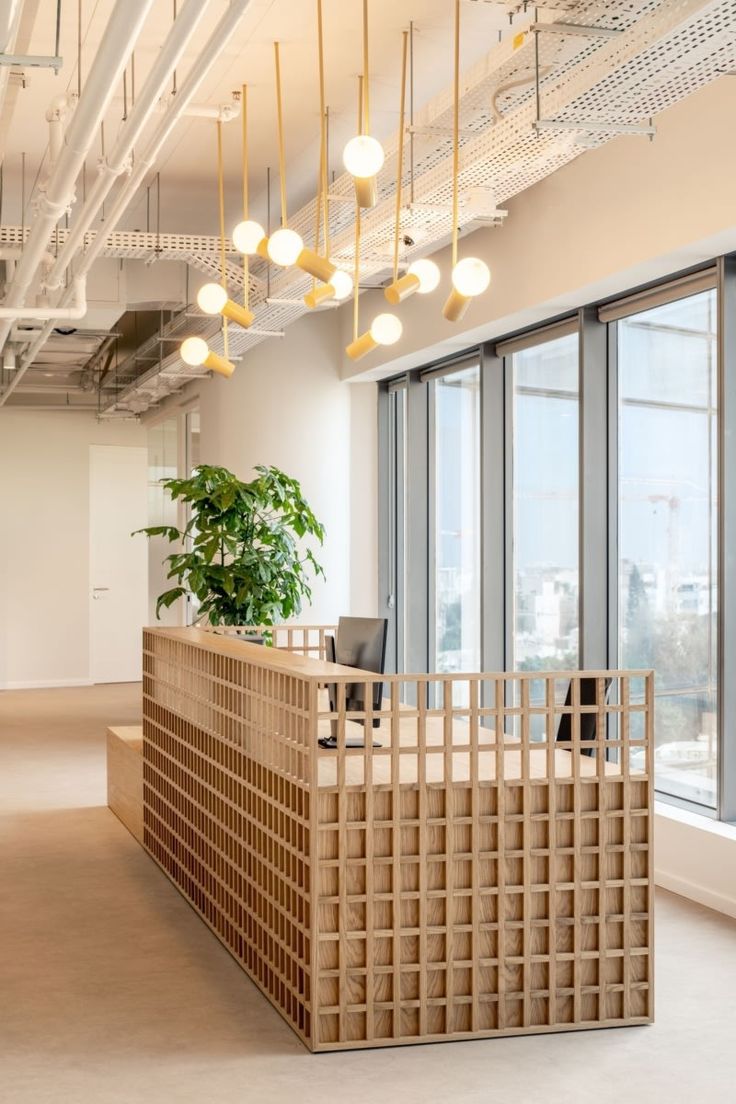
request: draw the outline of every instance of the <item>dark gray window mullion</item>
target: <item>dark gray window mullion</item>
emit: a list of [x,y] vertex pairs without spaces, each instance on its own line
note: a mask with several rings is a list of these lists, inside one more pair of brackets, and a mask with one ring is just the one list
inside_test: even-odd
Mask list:
[[718,817],[726,821],[736,821],[736,681],[732,675],[736,666],[736,479],[733,474],[736,469],[736,254],[718,259],[718,402],[720,414],[718,426],[718,500],[720,504],[718,536],[718,780]]
[[389,619],[386,665],[389,672],[396,671],[396,627],[397,607],[394,594],[394,565],[393,518],[396,489],[396,475],[394,463],[394,431],[392,425],[395,399],[384,387],[380,387],[378,394],[378,483],[379,489],[378,506],[378,615]]
[[581,669],[602,669],[607,667],[609,645],[607,628],[609,568],[608,465],[608,397],[607,328],[598,319],[597,309],[587,307],[580,310],[579,323],[580,510],[579,527],[580,613],[579,646],[579,665]]
[[505,498],[505,407],[503,358],[496,356],[493,345],[487,345],[482,349],[481,362],[481,592],[482,607],[481,630],[482,671],[504,671],[506,664],[506,647],[505,630],[507,610],[506,595]]

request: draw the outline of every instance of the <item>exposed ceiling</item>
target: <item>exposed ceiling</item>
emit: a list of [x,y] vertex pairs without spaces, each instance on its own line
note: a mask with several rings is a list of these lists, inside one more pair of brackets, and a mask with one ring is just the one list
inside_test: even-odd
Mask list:
[[[646,134],[652,117],[736,65],[736,0],[561,0],[552,8],[539,9],[538,19],[553,26],[538,36],[541,128],[537,127],[536,36],[527,32],[535,14],[525,3],[467,0],[463,3],[462,80],[461,225],[466,232],[501,218],[493,209],[585,151],[632,129]],[[161,172],[160,221],[156,193],[140,189],[122,224],[133,232],[112,234],[102,255],[125,264],[146,264],[108,296],[112,302],[90,314],[73,335],[58,332],[33,356],[29,369],[8,400],[12,405],[94,406],[111,417],[141,413],[203,371],[185,367],[176,350],[185,333],[201,332],[218,351],[217,322],[191,311],[188,280],[166,278],[164,259],[184,261],[195,285],[218,268],[217,239],[201,237],[216,230],[214,127],[210,120],[184,119],[148,176]],[[451,0],[371,0],[372,129],[384,142],[388,158],[379,180],[379,204],[365,216],[364,280],[383,283],[389,271],[396,168],[400,32],[414,21],[413,155],[405,134],[407,194],[401,229],[411,240],[403,259],[433,251],[446,241],[450,225],[451,139]],[[263,217],[264,197],[257,194],[267,166],[277,164],[273,86],[273,40],[282,41],[288,177],[292,224],[308,241],[313,233],[318,121],[314,0],[254,0],[197,98],[209,106],[225,102],[244,80],[249,84],[253,212]],[[342,145],[355,131],[356,75],[360,65],[361,0],[324,0],[330,127],[333,259],[349,269],[353,256],[351,184],[339,165]],[[20,221],[20,153],[26,152],[25,222],[32,219],[32,188],[46,153],[45,108],[58,87],[76,89],[77,13],[64,4],[60,50],[67,60],[60,77],[32,69],[29,87],[13,86],[0,122],[0,138],[7,133],[4,167],[3,224]],[[312,283],[296,270],[270,272],[261,262],[254,265],[250,297],[258,318],[251,332],[231,327],[231,351],[236,357],[305,312],[301,297]],[[138,89],[171,25],[172,0],[158,0],[134,54]],[[116,340],[114,372],[104,335],[129,305],[147,311],[151,326],[137,352]],[[228,230],[240,215],[240,126],[225,126]],[[82,77],[113,7],[112,0],[83,0]],[[53,51],[52,0],[43,0],[25,49],[45,53]],[[105,139],[108,149],[122,121],[122,90],[105,117]],[[212,0],[196,36],[198,46],[220,16],[225,4]],[[3,227],[0,244],[17,248],[24,239],[20,227]],[[241,271],[234,256],[228,264],[231,295],[243,288]],[[195,54],[189,49],[177,71],[179,87]],[[584,35],[559,25],[570,23],[594,29]],[[94,178],[94,157],[88,157],[87,177]],[[125,96],[130,97],[132,79],[129,65]],[[18,325],[12,337],[23,342]]]
[[[314,189],[319,136],[315,0],[253,0],[215,67],[204,83],[198,101],[212,105],[228,102],[245,81],[248,85],[251,162],[253,166],[254,209],[265,208],[265,167],[278,164],[275,119],[273,41],[281,41],[290,203],[295,207],[308,200]],[[418,108],[449,83],[451,76],[451,0],[370,0],[371,120],[378,137],[391,135],[397,123],[401,31],[415,21],[414,77],[415,99]],[[44,69],[26,70],[28,84],[16,96],[11,121],[0,121],[0,158],[6,163],[5,211],[15,210],[22,152],[26,154],[26,217],[31,213],[32,185],[42,171],[48,145],[43,116],[52,98],[62,91],[76,92],[78,84],[77,5],[63,2],[60,46],[65,63],[58,77]],[[211,121],[189,118],[180,125],[156,167],[161,175],[164,229],[190,233],[214,233],[217,215],[214,188],[215,134]],[[341,171],[341,149],[355,131],[357,75],[361,67],[362,0],[323,0],[325,39],[326,95],[331,121],[331,168]],[[503,35],[508,36],[521,16],[508,17],[520,5],[473,0],[463,6],[463,66],[470,67]],[[172,24],[173,0],[156,0],[135,51],[135,84],[139,90]],[[115,0],[82,0],[83,22],[81,50],[82,81],[107,24]],[[41,0],[25,46],[28,53],[53,54],[55,0]],[[180,87],[203,39],[210,34],[227,4],[222,0],[212,0],[176,74]],[[231,193],[239,193],[240,129],[237,124],[225,128],[225,157]],[[109,149],[122,120],[124,106],[122,86],[105,119],[105,143]],[[145,198],[132,208],[126,225],[145,228]],[[93,177],[100,146],[87,159],[87,173]],[[128,66],[128,104],[132,94],[132,66]],[[202,205],[202,192],[213,195],[211,206]]]

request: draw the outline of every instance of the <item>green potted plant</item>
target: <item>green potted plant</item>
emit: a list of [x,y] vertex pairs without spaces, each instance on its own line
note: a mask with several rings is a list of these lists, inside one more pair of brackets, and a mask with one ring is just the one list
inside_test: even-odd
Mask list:
[[150,537],[161,536],[180,543],[180,549],[164,559],[169,566],[168,577],[177,583],[157,598],[156,615],[186,594],[198,600],[198,620],[206,620],[212,625],[274,625],[299,614],[303,600],[311,598],[310,577],[325,574],[304,538],[312,538],[322,545],[325,531],[305,499],[299,483],[273,466],[256,466],[257,478],[245,483],[225,468],[201,464],[189,479],[170,478],[161,481],[173,498],[189,506],[189,519],[184,529],[165,525],[148,527],[138,531]]

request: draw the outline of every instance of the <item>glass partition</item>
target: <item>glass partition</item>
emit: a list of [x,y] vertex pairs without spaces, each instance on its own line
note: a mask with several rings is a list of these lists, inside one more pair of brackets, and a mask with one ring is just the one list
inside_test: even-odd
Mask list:
[[717,465],[718,441],[716,292],[708,291],[618,321],[618,390],[619,550],[618,554],[619,660],[625,667],[655,669],[655,783],[662,792],[715,808],[717,795]]

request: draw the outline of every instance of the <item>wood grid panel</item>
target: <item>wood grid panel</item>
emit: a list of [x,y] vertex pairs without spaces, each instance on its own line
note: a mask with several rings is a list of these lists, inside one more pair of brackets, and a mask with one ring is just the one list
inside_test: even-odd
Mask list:
[[[653,1012],[651,818],[651,716],[650,675],[597,672],[595,704],[581,705],[580,671],[557,675],[393,678],[373,736],[383,746],[320,753],[319,778],[334,777],[334,785],[320,785],[315,868],[315,1049],[329,1049],[651,1022]],[[373,714],[346,711],[338,689],[335,713],[321,712],[321,726],[332,725],[340,739],[355,733],[361,719],[369,725]],[[555,739],[562,715],[570,716],[571,750],[561,750]],[[596,738],[582,745],[581,718],[596,713]],[[569,706],[562,689],[572,684]]]
[[[311,1049],[326,1050],[651,1022],[653,1012],[652,895],[652,676],[650,672],[569,672],[459,676],[373,676],[270,648],[257,648],[197,630],[152,630],[144,635],[144,770],[145,846]],[[346,709],[346,686],[359,676],[367,711]],[[346,738],[370,731],[380,747],[348,748]],[[595,704],[581,705],[581,678],[595,679]],[[569,718],[571,742],[562,746],[554,738],[564,716]],[[589,714],[596,714],[595,739],[583,745],[582,732]],[[373,683],[386,684],[380,711],[371,709]],[[338,749],[320,750],[316,737],[335,732]],[[328,680],[336,689],[333,713],[323,687]]]
[[310,928],[310,810],[307,693],[302,681],[145,632],[144,636],[143,739],[144,846],[303,1040],[308,1043],[311,1032]]

